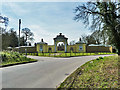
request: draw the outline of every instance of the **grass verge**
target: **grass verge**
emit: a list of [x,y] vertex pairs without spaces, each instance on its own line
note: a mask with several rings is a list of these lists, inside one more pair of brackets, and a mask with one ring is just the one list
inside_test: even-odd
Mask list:
[[61,85],[56,89],[65,88],[120,88],[120,83],[117,81],[120,81],[119,74],[120,76],[120,71],[118,74],[118,63],[120,66],[120,61],[119,63],[120,57],[116,56],[111,56],[109,57],[103,57],[105,58],[100,57],[94,60],[90,61],[86,63],[80,67],[68,77],[65,79],[63,83],[61,83]]
[[108,53],[102,52],[104,53],[37,53],[39,54],[35,53],[27,53],[27,55],[39,56],[50,57],[72,57],[81,56],[85,56],[96,55],[100,55],[113,54],[117,54],[115,53],[110,53],[106,52]]
[[21,54],[17,52],[8,51],[4,51],[0,53],[2,60],[1,64],[0,62],[1,67],[12,66],[12,65],[23,64],[27,63],[36,62],[37,60],[29,58],[28,58],[22,54]]

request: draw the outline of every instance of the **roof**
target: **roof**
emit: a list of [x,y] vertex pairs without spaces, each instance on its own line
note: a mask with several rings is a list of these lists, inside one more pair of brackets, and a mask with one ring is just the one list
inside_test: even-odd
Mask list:
[[87,46],[100,46],[111,47],[111,45],[107,45],[101,44],[90,44]]
[[14,47],[16,48],[27,47],[36,47],[34,46],[22,46],[18,47]]
[[43,40],[42,38],[40,43],[39,41],[37,44],[47,44],[47,43],[43,41]]
[[77,44],[85,44],[81,39],[81,37],[78,42],[75,43]]
[[63,35],[61,34],[63,33],[58,33],[60,34],[55,37],[57,38],[53,38],[54,40],[59,39],[67,39],[65,40],[69,39],[67,38]]

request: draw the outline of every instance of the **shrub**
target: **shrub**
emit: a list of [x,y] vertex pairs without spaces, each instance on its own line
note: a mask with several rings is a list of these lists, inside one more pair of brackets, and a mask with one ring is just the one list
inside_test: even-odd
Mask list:
[[25,56],[24,56],[21,54],[17,52],[8,51],[4,51],[1,53],[2,61],[3,62],[16,62],[27,61],[25,60],[31,61]]
[[99,59],[103,59],[103,57],[99,57]]
[[99,60],[99,58],[95,59],[98,60]]
[[2,60],[4,62],[8,61],[7,60],[7,58],[6,54],[1,54]]

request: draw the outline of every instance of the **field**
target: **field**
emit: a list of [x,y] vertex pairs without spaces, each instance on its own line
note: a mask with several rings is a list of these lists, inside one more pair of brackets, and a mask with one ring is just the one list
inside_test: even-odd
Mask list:
[[8,51],[4,51],[0,53],[2,61],[0,65],[4,66],[6,65],[19,64],[17,63],[21,64],[19,63],[25,63],[37,61],[38,60],[36,60],[29,58],[28,58],[24,55],[17,52]]
[[114,53],[103,52],[100,52],[96,53],[27,53],[27,55],[41,56],[50,57],[68,57],[81,56],[85,56],[94,55],[98,55],[111,54],[116,54]]
[[61,84],[58,88],[58,89],[61,88],[120,88],[120,82],[119,84],[120,78],[119,79],[120,72],[118,72],[118,63],[120,66],[120,62],[117,61],[120,60],[120,57],[116,56],[111,56],[109,57],[103,57],[105,58],[100,57],[94,60],[90,61],[86,63],[80,67],[78,69],[65,79],[63,83],[61,83]]

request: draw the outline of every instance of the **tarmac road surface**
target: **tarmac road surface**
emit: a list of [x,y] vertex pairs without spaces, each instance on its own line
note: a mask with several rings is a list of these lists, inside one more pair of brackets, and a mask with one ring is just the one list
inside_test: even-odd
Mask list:
[[99,55],[95,56],[81,56],[77,57],[63,58],[45,57],[33,56],[29,56],[27,57],[33,58],[38,60],[38,62],[31,63],[18,65],[12,66],[1,68],[0,67],[0,71],[2,71],[2,82],[0,82],[0,83],[2,86],[2,88],[55,88],[69,75],[79,67],[85,63],[89,61],[99,57],[102,56],[102,57],[107,56],[111,56],[109,55]]

